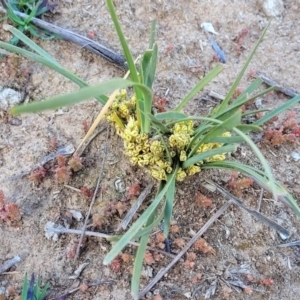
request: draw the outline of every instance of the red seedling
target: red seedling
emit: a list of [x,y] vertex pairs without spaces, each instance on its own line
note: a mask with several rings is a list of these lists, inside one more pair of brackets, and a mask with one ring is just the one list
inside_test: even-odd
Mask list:
[[203,253],[210,253],[215,255],[216,252],[215,251],[203,238],[201,238],[197,240],[194,244],[194,249],[202,252]]
[[262,285],[269,286],[274,284],[274,280],[270,278],[266,278],[268,279],[264,279],[260,280],[260,282]]
[[212,205],[212,200],[207,197],[199,192],[196,193],[196,197],[195,201],[198,206],[203,207],[208,207]]
[[93,197],[94,192],[90,189],[86,187],[82,187],[81,190],[81,192],[84,197],[91,198]]
[[76,172],[82,169],[83,168],[82,159],[79,155],[75,153],[69,161],[68,164],[74,172]]
[[148,251],[147,250],[144,257],[144,261],[147,265],[151,265],[155,263],[155,261],[153,257],[152,253],[151,253]]
[[253,184],[253,179],[246,177],[245,177],[238,179],[239,173],[237,172],[233,172],[231,175],[231,177],[228,183],[228,187],[235,196],[240,197],[242,196],[242,192],[243,190],[248,188],[249,187]]
[[19,221],[20,221],[21,217],[20,210],[18,205],[14,203],[7,203],[4,195],[3,191],[0,190],[0,220],[7,223],[8,225],[12,225]]
[[113,271],[117,272],[120,271],[121,267],[121,258],[119,254],[117,257],[116,256],[112,262],[111,261],[110,267]]
[[129,195],[130,199],[134,199],[138,196],[140,195],[140,183],[137,183],[133,185],[129,188],[128,195]]
[[66,184],[69,182],[71,175],[70,167],[68,167],[64,164],[66,164],[66,158],[62,155],[57,155],[57,157],[58,167],[54,170],[56,183],[59,184]]
[[154,96],[153,100],[153,104],[156,109],[157,107],[158,112],[165,112],[166,110],[165,106],[167,101],[167,98],[165,97],[159,98],[161,97]]
[[42,167],[41,167],[37,169],[33,171],[32,171],[28,177],[28,179],[33,181],[35,184],[39,184],[44,178],[46,174],[46,169]]

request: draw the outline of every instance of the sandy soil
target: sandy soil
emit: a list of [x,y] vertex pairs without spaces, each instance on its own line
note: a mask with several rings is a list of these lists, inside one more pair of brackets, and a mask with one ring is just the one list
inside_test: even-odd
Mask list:
[[[102,107],[93,100],[75,106],[48,112],[18,116],[22,124],[18,126],[11,125],[11,116],[3,114],[0,120],[0,187],[9,202],[17,203],[22,211],[22,223],[14,228],[0,222],[1,245],[0,250],[0,264],[16,255],[24,254],[25,259],[14,268],[17,273],[0,276],[0,288],[12,287],[19,293],[24,273],[41,275],[44,282],[50,282],[52,294],[51,298],[59,296],[83,283],[91,284],[103,279],[104,284],[96,284],[84,292],[77,291],[69,295],[67,299],[130,299],[130,277],[131,263],[123,263],[115,270],[102,264],[103,258],[111,247],[109,243],[98,238],[88,238],[76,264],[66,256],[76,241],[76,236],[63,235],[55,242],[44,237],[44,225],[50,221],[64,224],[68,210],[78,210],[85,216],[90,202],[78,192],[56,184],[50,170],[43,183],[36,185],[26,177],[13,180],[8,178],[29,169],[51,151],[51,140],[56,139],[59,148],[71,143],[76,147],[84,136],[82,121],[90,123]],[[223,72],[198,96],[191,102],[186,113],[204,114],[216,104],[202,99],[211,90],[224,95],[246,59],[268,19],[255,0],[247,1],[125,1],[115,0],[117,12],[134,56],[138,56],[147,47],[150,23],[155,17],[158,23],[157,38],[160,53],[155,88],[157,96],[164,96],[167,90],[168,107],[172,109],[197,81],[217,64],[206,36],[199,26],[203,22],[212,22],[220,35],[215,37],[228,57]],[[283,242],[278,234],[236,207],[230,207],[222,217],[202,236],[215,250],[215,255],[196,252],[195,264],[192,268],[181,262],[177,263],[147,295],[147,299],[153,299],[157,293],[164,299],[204,299],[209,288],[216,285],[216,292],[210,299],[298,299],[300,291],[299,266],[299,250],[295,248],[281,248],[275,247]],[[108,203],[123,201],[128,197],[128,188],[138,182],[143,189],[152,180],[144,171],[132,168],[122,153],[122,143],[111,130],[107,141],[105,130],[92,142],[83,155],[84,170],[73,175],[69,185],[79,189],[83,186],[94,189],[103,158],[105,162],[102,185],[103,195],[96,202],[93,213]],[[300,4],[291,0],[285,0],[283,14],[273,19],[270,29],[254,57],[249,69],[263,71],[275,80],[286,86],[297,90],[300,71],[300,21],[299,16]],[[188,242],[192,230],[197,231],[205,222],[226,200],[216,193],[209,193],[200,185],[206,176],[225,186],[231,175],[220,171],[202,172],[179,186],[174,211],[173,225],[179,226],[179,231],[171,233],[170,238],[174,253],[181,249],[173,242],[179,237]],[[75,90],[76,86],[61,76],[36,63],[14,56],[1,58],[0,85],[27,92],[27,99],[34,101]],[[73,0],[60,2],[56,14],[48,18],[51,22],[85,35],[93,31],[96,40],[120,52],[120,46],[104,1]],[[93,54],[70,43],[59,40],[46,41],[34,40],[67,68],[91,84],[122,75],[123,71]],[[290,156],[293,151],[299,151],[299,145],[287,143],[275,148],[258,140],[259,146],[271,165],[276,178],[286,186],[296,199],[300,200],[299,177],[299,162],[293,161]],[[261,209],[262,213],[279,222],[292,233],[291,241],[299,239],[299,221],[289,209],[265,194]],[[156,263],[146,267],[141,288],[162,268],[170,262],[170,258],[162,257]],[[243,192],[242,197],[247,205],[255,208],[260,194],[260,188],[254,186]],[[122,217],[114,213],[98,230],[112,235]],[[198,190],[213,199],[213,206],[205,209],[195,205],[195,195]],[[265,107],[272,108],[289,99],[279,92],[264,100]],[[257,160],[246,147],[241,146],[236,154],[246,163],[256,164]],[[230,284],[232,274],[253,291],[251,295]],[[90,263],[77,280],[69,279],[77,267],[84,262]],[[127,189],[123,194],[116,191],[114,184],[117,177],[125,181]],[[233,39],[244,29],[250,30],[239,47]],[[0,40],[9,40],[9,34],[0,28]],[[274,284],[267,286],[260,283],[264,279],[273,278]],[[81,228],[82,222],[73,221],[71,228]],[[134,256],[135,247],[128,247],[125,252]],[[300,106],[296,105],[295,110],[299,121]],[[108,155],[104,153],[106,142],[109,148]],[[155,233],[150,242],[155,246]],[[243,84],[249,84],[249,80],[245,77]],[[48,169],[54,168],[50,162]]]

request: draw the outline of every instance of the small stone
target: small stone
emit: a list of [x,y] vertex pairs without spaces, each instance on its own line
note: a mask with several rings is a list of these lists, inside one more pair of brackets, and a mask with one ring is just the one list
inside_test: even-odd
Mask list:
[[0,87],[0,109],[7,111],[12,107],[18,104],[22,101],[22,95],[21,93],[10,88],[4,88]]
[[126,188],[126,186],[124,180],[118,177],[117,177],[114,183],[116,191],[120,193],[121,193],[125,192]]
[[258,1],[261,6],[262,10],[265,14],[267,16],[272,17],[281,16],[284,11],[284,5],[282,0],[258,0]]
[[9,119],[9,124],[14,126],[18,126],[22,125],[22,122],[19,118],[13,117]]

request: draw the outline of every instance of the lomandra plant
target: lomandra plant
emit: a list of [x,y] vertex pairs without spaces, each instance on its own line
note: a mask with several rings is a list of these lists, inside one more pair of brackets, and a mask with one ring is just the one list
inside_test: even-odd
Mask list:
[[[38,61],[60,73],[79,85],[81,89],[66,95],[58,96],[42,101],[15,107],[10,112],[14,114],[52,109],[72,104],[94,97],[105,106],[102,110],[87,135],[91,133],[103,116],[114,125],[117,133],[124,141],[124,152],[133,164],[147,169],[152,176],[159,182],[158,190],[150,205],[122,236],[118,240],[104,259],[104,264],[109,264],[131,240],[139,240],[139,246],[135,258],[131,288],[134,299],[138,299],[139,282],[143,261],[149,236],[152,230],[163,220],[164,234],[167,238],[171,219],[177,183],[197,173],[201,174],[206,169],[214,168],[238,171],[250,177],[273,193],[275,197],[288,203],[300,218],[300,209],[291,195],[277,182],[273,178],[269,165],[255,144],[249,137],[249,133],[261,130],[260,126],[275,116],[289,108],[300,100],[300,95],[295,97],[273,111],[266,113],[263,117],[252,124],[242,124],[243,116],[257,113],[257,111],[242,112],[241,107],[258,97],[270,92],[273,88],[262,89],[262,79],[255,79],[233,102],[232,99],[235,91],[259,44],[263,38],[269,25],[264,30],[261,36],[223,101],[207,116],[188,116],[181,111],[194,96],[218,75],[222,71],[222,67],[218,66],[208,73],[182,100],[174,110],[155,114],[152,109],[153,91],[152,87],[155,77],[158,49],[154,40],[155,32],[155,23],[152,24],[151,36],[149,46],[142,56],[139,68],[136,66],[118,21],[112,1],[107,0],[108,7],[123,49],[128,65],[130,80],[120,78],[107,81],[90,87],[78,77],[66,70],[48,54],[14,28],[10,28],[11,32],[16,35],[36,53],[25,50],[0,42],[0,47]],[[261,162],[261,169],[230,160],[226,160],[226,154],[233,152],[238,144],[246,142]],[[113,91],[109,97],[104,95]]]

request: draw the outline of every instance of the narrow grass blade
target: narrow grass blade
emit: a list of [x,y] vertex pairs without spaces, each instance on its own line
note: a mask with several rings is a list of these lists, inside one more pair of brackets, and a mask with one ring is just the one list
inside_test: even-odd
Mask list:
[[157,44],[154,44],[153,49],[152,49],[145,51],[141,62],[141,68],[142,82],[150,88],[152,88],[153,82],[154,82],[156,67],[157,61],[157,57],[158,49]]
[[189,147],[193,147],[189,154],[189,158],[191,158],[195,153],[200,146],[205,143],[209,143],[211,139],[215,138],[215,137],[219,136],[226,131],[230,131],[232,129],[237,125],[241,123],[241,113],[242,112],[238,111],[235,113],[230,117],[225,120],[225,121],[218,125],[213,127],[209,132],[202,137],[201,137],[199,133],[195,135],[191,142],[190,141]]
[[241,136],[250,147],[256,156],[257,156],[261,163],[270,182],[270,187],[275,199],[277,199],[277,195],[275,185],[275,181],[272,173],[268,163],[261,152],[255,144],[248,136],[238,129],[237,128],[233,128],[233,131],[237,134]]
[[252,96],[243,96],[240,101],[235,101],[228,106],[224,111],[213,116],[216,118],[223,120],[225,119],[233,113],[243,105],[257,98],[261,97],[266,94],[275,89],[274,87],[269,87],[271,88],[266,89],[259,93]]
[[231,144],[232,145],[228,145],[217,148],[198,154],[195,155],[185,161],[182,165],[184,169],[199,162],[201,162],[205,159],[211,157],[215,155],[219,155],[220,154],[233,152],[235,150],[236,146]]
[[178,120],[187,118],[187,117],[184,113],[172,111],[168,111],[170,112],[164,112],[155,114],[155,118],[158,120],[162,121],[163,120]]
[[230,89],[224,100],[222,102],[218,110],[220,112],[224,111],[233,95],[240,82],[242,78],[256,51],[258,47],[266,33],[268,28],[269,28],[271,21],[269,21],[262,33],[260,37],[250,54],[248,58],[242,69],[236,78],[236,79]]
[[151,23],[151,30],[149,44],[149,49],[152,49],[154,45],[155,41],[156,29],[156,20],[153,20]]
[[[270,192],[272,192],[271,187],[270,180],[266,176],[266,174],[262,171],[248,165],[243,164],[239,162],[229,161],[217,161],[215,162],[208,163],[202,166],[202,169],[209,169],[213,168],[222,169],[226,169],[236,171],[238,171],[247,176],[249,176],[255,180],[261,187]],[[300,209],[298,205],[291,195],[287,191],[282,185],[275,181],[276,189],[276,194],[278,195],[278,199],[287,204],[291,207],[300,219]]]
[[164,225],[163,229],[164,235],[166,238],[168,237],[169,229],[171,221],[172,214],[175,196],[175,177],[172,181],[170,186],[166,194],[166,204],[165,208]]
[[175,109],[175,111],[180,111],[201,89],[209,83],[221,72],[223,68],[220,65],[216,67],[205,76],[193,89],[189,92]]
[[256,125],[250,124],[240,124],[235,127],[245,133],[254,132],[262,131],[262,128]]
[[[119,22],[116,13],[114,5],[112,0],[107,0],[107,5],[113,22],[119,38],[125,57],[129,68],[132,81],[136,83],[139,83],[138,73],[136,69],[135,64],[128,45],[123,33]],[[141,96],[137,90],[136,92],[137,98],[140,99],[142,95]]]
[[276,116],[290,108],[292,106],[300,102],[300,95],[298,95],[296,96],[277,108],[273,110],[258,120],[253,123],[255,125],[259,125],[257,126],[263,125],[263,124],[271,119]]
[[161,208],[160,207],[161,211],[157,218],[148,226],[140,230],[134,238],[135,239],[137,239],[145,235],[146,234],[151,233],[152,230],[159,225],[164,217],[165,203],[166,202],[164,202]]
[[[0,48],[2,48],[10,52],[16,53],[21,55],[27,58],[40,63],[46,66],[62,75],[70,80],[76,84],[80,87],[86,87],[89,85],[77,76],[61,66],[57,65],[45,58],[32,52],[23,49],[0,41]],[[97,100],[103,104],[105,104],[107,97],[103,95],[99,96],[99,92],[95,97]]]
[[152,93],[146,86],[140,84],[136,84],[131,81],[119,78],[117,78],[92,86],[80,89],[79,91],[72,92],[68,94],[64,95],[56,96],[45,100],[15,107],[11,109],[11,114],[18,114],[28,112],[34,112],[56,108],[77,103],[103,93],[108,93],[119,88],[123,88],[134,85],[138,85],[144,93],[146,97],[151,97]]
[[156,119],[156,117],[149,113],[148,112],[147,117],[151,122],[153,126],[155,126],[159,131],[163,133],[167,133],[171,131],[166,127],[166,126]]
[[28,46],[38,54],[54,64],[61,67],[61,65],[50,55],[35,43],[25,35],[21,32],[12,26],[9,26],[8,28],[11,33],[13,34],[18,38],[25,44]]
[[259,113],[264,112],[270,111],[270,109],[257,109],[259,110],[246,111],[246,112],[242,114],[242,118],[247,116],[250,115],[254,115]]
[[[157,44],[154,44],[153,49],[146,51],[145,52],[142,59],[141,65],[141,69],[142,83],[146,85],[149,89],[152,89],[152,86],[154,81],[156,69],[157,59],[157,55],[158,49]],[[140,111],[146,115],[151,113],[152,109],[152,98],[146,98],[148,99],[143,99],[144,101],[143,106],[143,110]],[[144,129],[143,131],[147,133],[150,131],[150,120],[147,118],[144,119],[144,123],[143,125]]]
[[161,191],[155,198],[150,205],[134,224],[128,230],[123,236],[114,246],[111,250],[106,256],[103,263],[105,264],[109,264],[122,250],[128,243],[128,242],[134,238],[140,229],[146,222],[151,215],[156,209],[159,204],[165,195],[171,184],[172,180],[175,180],[175,177],[178,169],[176,168],[173,172],[172,174],[168,175],[168,179],[164,187]]
[[216,143],[229,144],[240,143],[244,142],[243,138],[242,138],[239,136],[232,136],[230,137],[216,137],[211,140],[211,143]]
[[[141,237],[140,242],[135,258],[131,282],[131,292],[134,300],[138,300],[139,287],[140,281],[140,277],[142,269],[143,262],[147,246],[147,243],[149,238],[150,232]],[[148,219],[145,225],[148,226],[153,222],[156,213],[156,209]]]
[[23,300],[27,300],[28,285],[28,281],[27,274],[25,274],[25,276],[22,287],[21,299]]

